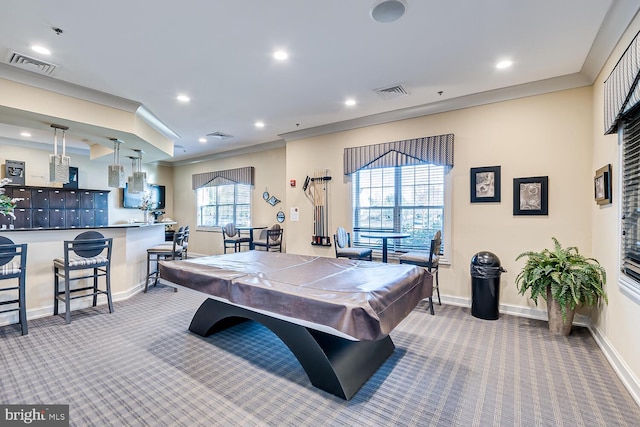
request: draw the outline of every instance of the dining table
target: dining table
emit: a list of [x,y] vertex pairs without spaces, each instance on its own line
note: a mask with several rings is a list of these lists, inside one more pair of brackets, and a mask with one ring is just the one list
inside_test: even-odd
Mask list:
[[408,233],[394,232],[366,232],[359,235],[364,238],[382,239],[382,262],[387,264],[388,256],[387,257],[388,250],[388,239],[397,239],[406,238],[412,235]]
[[254,250],[255,249],[254,240],[254,230],[262,230],[268,228],[267,226],[236,226],[236,230],[243,231],[248,231],[250,242],[249,241],[249,246],[250,250]]

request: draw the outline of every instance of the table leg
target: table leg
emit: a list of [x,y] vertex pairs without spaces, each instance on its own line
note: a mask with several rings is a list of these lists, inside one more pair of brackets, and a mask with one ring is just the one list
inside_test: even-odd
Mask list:
[[383,247],[382,252],[383,250],[382,257],[382,261],[383,263],[387,263],[387,238],[382,237],[383,245]]

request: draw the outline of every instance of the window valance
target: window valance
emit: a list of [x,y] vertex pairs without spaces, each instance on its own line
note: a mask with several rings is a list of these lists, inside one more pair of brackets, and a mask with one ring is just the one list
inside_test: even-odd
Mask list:
[[194,190],[206,186],[211,186],[224,185],[232,183],[251,185],[254,185],[254,167],[245,167],[240,168],[218,171],[201,173],[192,175],[192,187]]
[[426,137],[350,148],[344,148],[344,174],[348,175],[362,169],[385,167],[405,166],[429,163],[444,166],[453,167],[454,163],[453,155],[454,151],[453,145],[454,137],[453,133]]
[[622,116],[634,107],[640,100],[640,89],[638,86],[638,82],[640,75],[640,40],[637,34],[614,68],[604,84],[604,106],[605,134],[609,134],[617,132],[619,122]]

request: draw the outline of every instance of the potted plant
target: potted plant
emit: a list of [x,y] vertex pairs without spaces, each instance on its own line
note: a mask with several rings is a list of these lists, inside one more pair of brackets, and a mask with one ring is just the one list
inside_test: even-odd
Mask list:
[[563,248],[556,238],[552,238],[554,245],[554,250],[545,249],[540,252],[527,251],[517,256],[516,260],[528,256],[527,262],[516,278],[516,284],[521,295],[525,294],[529,289],[531,298],[536,304],[540,296],[547,301],[547,307],[550,333],[558,335],[569,335],[573,321],[576,306],[594,306],[601,297],[608,302],[604,287],[606,280],[606,272],[597,260],[581,255],[576,247]]

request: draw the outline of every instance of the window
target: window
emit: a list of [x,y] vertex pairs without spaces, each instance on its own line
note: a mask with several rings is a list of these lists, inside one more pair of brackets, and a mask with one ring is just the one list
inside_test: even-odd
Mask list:
[[369,246],[374,247],[382,244],[375,239],[360,238],[360,235],[372,231],[384,231],[410,233],[411,237],[395,240],[395,250],[429,250],[427,244],[438,229],[444,234],[444,221],[445,167],[428,164],[370,169],[361,169],[353,174],[353,211],[354,245]]
[[251,219],[251,185],[243,184],[228,184],[224,185],[206,186],[196,189],[197,207],[197,226],[202,227],[210,227],[223,226],[228,223],[233,223],[239,226],[246,226],[250,225]]
[[624,119],[621,128],[622,139],[621,160],[621,184],[622,188],[621,201],[622,216],[621,257],[621,270],[625,277],[621,284],[626,291],[638,301],[640,301],[640,108]]

